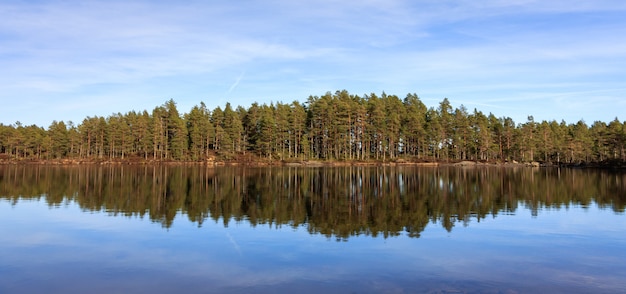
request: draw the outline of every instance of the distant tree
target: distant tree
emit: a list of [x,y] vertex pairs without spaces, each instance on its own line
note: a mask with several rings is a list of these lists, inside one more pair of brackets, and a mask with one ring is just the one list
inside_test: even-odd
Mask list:
[[143,157],[147,160],[150,154],[154,144],[154,121],[152,116],[145,110],[141,114],[137,114],[137,116],[132,131],[134,140],[135,152],[139,155]]
[[290,106],[290,110],[288,118],[289,123],[291,132],[291,137],[290,139],[293,143],[290,149],[290,154],[293,153],[294,157],[299,158],[308,148],[304,137],[307,131],[307,116],[305,107],[295,100]]
[[68,157],[72,158],[80,156],[79,155],[79,146],[81,138],[80,139],[80,134],[77,127],[76,127],[72,121],[68,121],[68,129],[69,149]]
[[369,154],[367,134],[368,126],[368,117],[367,106],[364,98],[359,97],[357,94],[351,97],[352,100],[351,105],[352,116],[354,121],[352,131],[352,135],[354,139],[354,144],[355,158],[360,160],[364,160],[366,154]]
[[567,162],[572,163],[588,162],[590,159],[592,143],[589,133],[589,128],[582,119],[576,123],[568,126],[567,143],[568,156]]
[[503,146],[504,150],[504,159],[508,161],[513,160],[515,152],[513,148],[516,128],[515,123],[512,118],[506,117],[502,119],[503,130],[504,142]]
[[243,134],[244,132],[243,125],[238,113],[234,111],[230,103],[227,103],[224,110],[223,114],[222,127],[224,131],[223,144],[225,150],[232,152],[242,152],[244,144],[243,141]]
[[175,103],[172,98],[163,105],[166,112],[167,127],[166,129],[168,148],[171,152],[172,159],[177,160],[185,159],[187,147],[187,132],[185,123],[178,111]]
[[224,123],[224,113],[222,109],[218,105],[211,113],[211,121],[213,125],[215,132],[213,143],[213,149],[218,150],[222,150],[224,145],[229,145],[231,142],[230,138],[226,138],[226,134],[223,127]]
[[521,160],[529,162],[535,160],[535,153],[537,146],[537,130],[536,132],[537,125],[534,120],[534,116],[528,116],[528,119],[526,123],[522,125],[521,129],[520,138],[520,144],[522,153],[521,156]]
[[131,151],[133,140],[131,137],[131,128],[130,115],[123,115],[120,113],[111,115],[107,119],[107,124],[109,129],[107,142],[109,143],[108,153],[110,158],[114,158],[118,157],[124,159]]
[[369,150],[373,151],[374,155],[377,160],[382,157],[384,158],[387,147],[387,143],[385,140],[386,125],[385,123],[386,117],[384,101],[379,98],[376,94],[373,93],[368,96],[366,96],[368,113],[368,126],[367,131]]
[[329,106],[328,103],[328,98],[323,99],[316,96],[309,96],[307,103],[308,103],[309,130],[309,136],[312,156],[317,159],[327,158],[327,150],[328,132],[327,127],[329,123],[329,116],[327,115]]
[[240,133],[240,137],[238,145],[238,152],[242,152],[245,156],[245,154],[248,149],[250,145],[248,142],[247,132],[246,130],[245,121],[247,113],[247,109],[241,106],[237,106],[236,111],[238,118],[239,123],[240,122],[241,126],[239,131]]
[[158,106],[152,110],[152,132],[153,140],[152,138],[153,148],[153,159],[158,160],[162,160],[168,157],[168,114],[166,109],[162,106]]
[[453,122],[452,107],[448,99],[449,98],[444,98],[440,104],[437,112],[439,124],[438,132],[439,132],[438,138],[439,136],[438,144],[442,150],[442,153],[446,162],[449,158],[449,154],[452,143],[452,138],[451,138],[453,127]]
[[386,144],[388,147],[388,152],[390,159],[395,159],[400,151],[404,152],[404,145],[403,143],[404,139],[402,131],[402,118],[405,117],[405,109],[401,100],[396,95],[387,95],[384,100],[385,106]]
[[258,128],[258,136],[256,140],[256,144],[255,149],[259,151],[261,155],[268,157],[266,158],[272,159],[272,154],[275,148],[276,126],[273,106],[262,105],[260,109],[257,130]]
[[609,155],[613,159],[617,159],[626,160],[625,148],[626,144],[626,133],[624,129],[624,125],[620,122],[618,118],[615,119],[609,123],[606,129],[606,140],[610,154]]
[[607,126],[605,122],[595,121],[591,126],[589,131],[593,140],[592,155],[593,153],[593,161],[604,161],[608,159],[610,155],[609,147],[610,143],[609,139],[607,135]]
[[48,130],[48,140],[47,140],[49,144],[47,148],[49,151],[49,158],[61,158],[65,157],[68,153],[69,149],[69,139],[67,127],[63,121],[53,121]]
[[435,109],[431,107],[432,108],[428,108],[425,114],[425,139],[427,147],[426,146],[427,155],[435,159],[440,159],[441,155],[441,141],[443,140],[441,137],[441,124],[440,117]]
[[404,143],[405,145],[406,153],[414,156],[421,157],[424,152],[424,143],[425,131],[424,129],[426,112],[427,108],[416,94],[407,94],[403,102],[405,110],[402,126],[402,132],[406,139]]
[[504,124],[502,119],[498,119],[494,114],[490,113],[488,117],[489,125],[489,130],[491,134],[491,143],[489,146],[489,152],[492,156],[498,160],[503,161],[504,159],[505,133],[504,135]]
[[105,118],[96,116],[94,117],[88,117],[84,119],[82,123],[78,126],[78,130],[81,135],[80,152],[82,158],[94,158],[92,157],[101,158],[105,156],[105,139],[108,132],[108,128]]
[[481,112],[475,109],[471,119],[473,127],[473,134],[472,136],[475,143],[475,149],[474,151],[476,160],[490,160],[490,155],[489,151],[492,143],[492,134],[489,128],[489,122],[488,117]]
[[258,127],[260,116],[260,106],[255,101],[248,109],[245,114],[243,121],[243,125],[245,134],[246,142],[246,146],[245,146],[247,150],[255,150],[257,140],[259,136],[259,132]]
[[470,135],[471,131],[470,126],[469,115],[465,106],[462,105],[454,111],[453,116],[452,144],[454,151],[454,158],[461,160],[468,159],[471,138]]
[[191,159],[198,160],[205,156],[206,149],[208,148],[207,143],[208,142],[207,138],[209,134],[210,117],[205,104],[201,102],[200,106],[194,106],[189,113],[185,115],[188,138],[189,150]]
[[7,129],[6,134],[6,147],[9,151],[9,154],[14,156],[17,158],[21,158],[25,157],[26,151],[25,153],[24,143],[25,139],[24,128],[21,122],[17,121],[14,125]]

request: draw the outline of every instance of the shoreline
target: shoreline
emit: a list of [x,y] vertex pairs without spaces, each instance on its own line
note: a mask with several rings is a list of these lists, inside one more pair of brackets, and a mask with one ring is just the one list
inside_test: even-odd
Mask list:
[[62,166],[87,165],[191,165],[216,167],[223,166],[270,167],[331,167],[354,166],[388,166],[392,167],[403,166],[428,167],[535,167],[533,168],[548,167],[581,168],[595,168],[626,169],[626,163],[618,162],[585,163],[571,164],[548,164],[536,162],[494,162],[474,161],[468,160],[452,162],[436,161],[408,161],[400,159],[393,161],[378,161],[374,160],[366,161],[353,160],[339,161],[307,160],[275,160],[271,161],[257,160],[248,160],[244,161],[230,160],[179,161],[123,159],[109,160],[81,159],[62,159],[42,160],[22,159],[24,160],[8,159],[0,160],[0,165],[49,165]]

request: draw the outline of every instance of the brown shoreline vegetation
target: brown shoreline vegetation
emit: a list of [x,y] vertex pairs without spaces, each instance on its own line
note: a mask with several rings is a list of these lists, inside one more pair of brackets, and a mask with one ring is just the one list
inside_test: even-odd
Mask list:
[[106,166],[125,165],[178,165],[214,167],[225,166],[266,167],[334,167],[357,166],[378,166],[395,167],[402,166],[425,167],[530,167],[538,168],[543,167],[589,168],[626,169],[626,163],[619,161],[615,161],[569,164],[557,164],[534,162],[528,162],[522,163],[518,162],[474,161],[467,160],[442,162],[434,161],[415,160],[411,161],[403,159],[399,159],[392,161],[381,161],[371,160],[367,161],[357,160],[269,160],[261,158],[256,158],[252,159],[248,157],[244,159],[232,160],[226,160],[213,157],[206,158],[205,160],[188,161],[160,160],[146,160],[142,158],[134,157],[123,159],[104,160],[98,159],[54,159],[44,160],[22,159],[9,158],[5,155],[0,155],[0,165],[51,165],[60,166],[83,165],[102,165]]

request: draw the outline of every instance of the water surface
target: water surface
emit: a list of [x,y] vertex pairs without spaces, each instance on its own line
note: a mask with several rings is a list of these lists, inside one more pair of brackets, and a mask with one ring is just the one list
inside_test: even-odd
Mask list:
[[414,167],[262,168],[139,166],[83,166],[79,167],[0,166],[0,287],[0,293],[242,293],[460,293],[613,293],[626,291],[626,215],[626,173],[590,170],[514,168],[418,168]]

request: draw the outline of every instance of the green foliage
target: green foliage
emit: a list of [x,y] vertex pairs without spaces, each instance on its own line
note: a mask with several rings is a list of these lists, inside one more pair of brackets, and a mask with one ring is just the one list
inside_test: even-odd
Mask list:
[[257,130],[257,135],[255,148],[261,155],[265,156],[270,159],[272,159],[272,154],[276,148],[275,147],[275,138],[277,137],[276,130],[276,123],[274,117],[275,108],[272,106],[263,105],[260,109],[256,128]]
[[210,148],[210,144],[214,136],[214,128],[210,120],[210,113],[203,102],[198,106],[194,106],[189,113],[185,115],[189,148],[189,153],[192,160],[199,160],[208,156],[208,152]]
[[77,126],[71,122],[55,121],[45,130],[36,126],[24,126],[18,122],[12,125],[0,125],[0,153],[3,159],[34,160],[55,159],[120,160],[125,159],[195,161],[207,159],[216,154],[225,158],[236,158],[249,152],[273,160],[368,160],[391,161],[399,160],[438,161],[505,161],[557,163],[626,162],[626,127],[617,119],[607,123],[598,121],[589,126],[582,120],[574,124],[559,123],[555,120],[536,122],[531,115],[526,122],[517,125],[510,117],[498,117],[491,113],[487,115],[476,109],[471,113],[462,105],[455,109],[446,97],[435,107],[428,108],[416,94],[407,94],[404,99],[383,92],[379,97],[375,92],[361,97],[342,90],[320,96],[310,96],[304,104],[295,101],[289,104],[279,102],[268,105],[253,103],[248,109],[238,106],[235,110],[229,103],[210,112],[204,103],[193,107],[188,114],[180,114],[172,98],[151,111],[118,113],[105,117],[87,117]]

